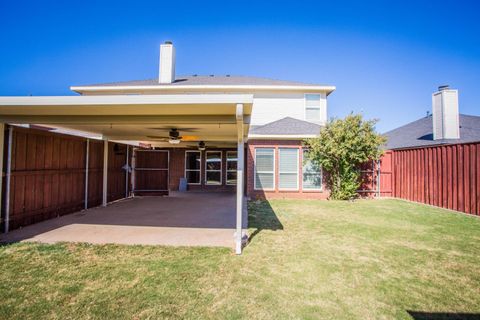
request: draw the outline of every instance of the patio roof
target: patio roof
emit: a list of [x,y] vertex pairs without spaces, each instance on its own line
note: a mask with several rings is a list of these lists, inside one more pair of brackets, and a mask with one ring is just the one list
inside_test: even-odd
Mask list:
[[[168,136],[169,129],[176,128],[182,133],[182,128],[188,129],[189,135],[197,138],[190,141],[199,140],[217,142],[237,142],[236,105],[241,103],[244,107],[244,133],[247,134],[253,100],[253,96],[248,94],[165,94],[163,95],[121,95],[99,96],[56,96],[34,97],[0,97],[0,120],[5,123],[27,124],[39,124],[61,129],[82,131],[114,140],[146,142],[156,146],[167,146],[168,142],[158,142],[148,137],[161,136]],[[187,142],[183,143],[178,146],[184,146]]]

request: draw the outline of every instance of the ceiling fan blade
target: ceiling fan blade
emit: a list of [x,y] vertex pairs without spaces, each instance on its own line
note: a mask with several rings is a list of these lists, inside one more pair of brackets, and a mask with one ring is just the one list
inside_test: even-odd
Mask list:
[[181,140],[186,141],[198,141],[200,138],[197,136],[183,135],[185,136],[180,137]]

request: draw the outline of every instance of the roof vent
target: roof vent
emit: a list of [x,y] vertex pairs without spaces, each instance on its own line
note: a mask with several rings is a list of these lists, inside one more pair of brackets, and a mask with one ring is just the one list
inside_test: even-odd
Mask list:
[[441,85],[438,87],[438,91],[448,90],[449,89],[449,85]]

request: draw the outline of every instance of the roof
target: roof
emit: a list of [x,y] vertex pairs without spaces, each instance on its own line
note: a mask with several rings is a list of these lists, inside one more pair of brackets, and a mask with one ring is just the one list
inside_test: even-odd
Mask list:
[[432,115],[420,119],[385,133],[388,140],[386,146],[387,149],[413,148],[414,147],[446,144],[476,142],[480,140],[480,116],[476,116],[460,114],[459,117],[460,135],[460,139],[447,139],[433,140],[433,126]]
[[315,136],[319,134],[321,127],[320,125],[313,123],[288,117],[263,125],[259,126],[251,126],[250,128],[249,137],[262,136],[298,136],[302,137],[307,136]]
[[71,86],[70,89],[78,93],[91,92],[95,92],[116,91],[124,93],[145,94],[145,92],[170,91],[216,91],[225,92],[225,90],[234,91],[290,91],[317,92],[324,92],[328,95],[336,89],[335,86],[323,85],[293,81],[278,80],[258,77],[236,76],[224,75],[226,76],[216,76],[212,75],[208,76],[192,75],[194,76],[178,76],[173,83],[159,83],[157,78],[145,80],[137,80],[121,82],[116,82],[76,86]]
[[301,82],[280,80],[259,77],[241,76],[234,76],[226,75],[222,76],[212,75],[192,75],[190,76],[178,76],[173,83],[159,83],[158,78],[143,80],[136,80],[120,82],[115,82],[86,85],[81,85],[91,87],[130,86],[163,86],[165,85],[170,86],[193,85],[264,85],[285,86],[320,86],[317,84],[305,83]]

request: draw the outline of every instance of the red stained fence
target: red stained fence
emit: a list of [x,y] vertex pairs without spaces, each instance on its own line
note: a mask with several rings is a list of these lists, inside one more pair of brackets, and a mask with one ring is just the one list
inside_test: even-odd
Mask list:
[[393,197],[424,203],[480,216],[480,143],[470,143],[468,144],[457,144],[393,151],[393,177],[392,181]]
[[380,171],[376,166],[370,173],[366,170],[363,175],[364,180],[361,190],[361,195],[370,195],[399,198],[454,210],[480,216],[480,143],[468,143],[466,144],[457,144],[387,151],[380,161]]
[[[11,230],[58,216],[78,211],[85,207],[85,184],[87,139],[79,137],[49,132],[42,130],[12,127],[11,167],[9,207],[9,229]],[[124,198],[127,192],[124,166],[126,162],[126,146],[119,144],[109,143],[108,180],[108,201]],[[88,199],[88,208],[100,205],[102,201],[103,175],[103,141],[89,140]],[[7,179],[3,178],[2,214],[2,231],[4,222],[7,203],[6,198],[6,185]],[[8,147],[8,135],[6,134],[4,154],[4,165],[3,172],[6,172]]]

